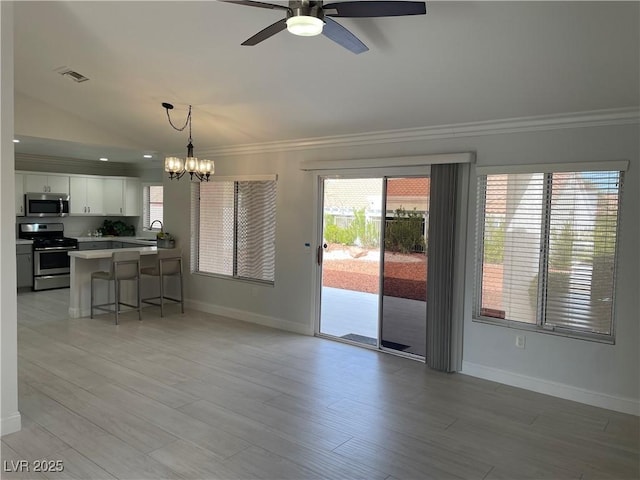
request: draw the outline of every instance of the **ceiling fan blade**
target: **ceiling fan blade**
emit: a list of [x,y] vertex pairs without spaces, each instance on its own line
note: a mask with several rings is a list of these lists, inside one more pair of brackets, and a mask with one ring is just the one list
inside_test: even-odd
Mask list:
[[267,27],[256,34],[242,43],[241,45],[246,46],[253,46],[265,40],[287,28],[286,19],[282,19]]
[[[354,18],[377,17],[414,15],[426,14],[426,6],[425,2],[411,1],[347,1],[345,2],[328,4],[323,6],[326,15],[336,17],[349,17]],[[335,10],[337,13],[330,12],[326,10]]]
[[281,5],[262,2],[247,0],[218,0],[224,3],[229,3],[246,6],[269,9],[278,9],[290,11],[289,7]]
[[334,20],[328,17],[325,17],[325,24],[323,28],[323,35],[352,52],[358,54],[368,51],[368,47],[353,34],[343,26],[338,23]]

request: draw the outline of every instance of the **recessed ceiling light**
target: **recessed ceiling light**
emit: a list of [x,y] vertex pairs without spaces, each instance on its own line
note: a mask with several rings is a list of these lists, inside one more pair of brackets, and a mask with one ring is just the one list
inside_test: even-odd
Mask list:
[[108,158],[104,157],[99,158],[100,161],[108,161]]
[[148,159],[153,158],[153,155],[148,154],[144,154],[143,157]]
[[20,140],[18,139],[13,139],[13,143],[20,143]]

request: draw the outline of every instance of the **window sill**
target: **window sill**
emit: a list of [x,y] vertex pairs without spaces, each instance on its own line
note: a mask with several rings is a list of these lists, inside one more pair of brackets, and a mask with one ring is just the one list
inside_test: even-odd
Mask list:
[[230,276],[226,275],[211,273],[196,271],[190,272],[194,275],[225,280],[233,281],[268,287],[275,287],[275,282],[266,281],[254,279]]
[[486,324],[518,330],[557,336],[606,344],[615,345],[615,340],[614,336],[585,332],[577,332],[555,327],[555,329],[545,328],[536,324],[528,324],[505,319],[505,320],[479,316],[473,316],[472,321],[476,323]]

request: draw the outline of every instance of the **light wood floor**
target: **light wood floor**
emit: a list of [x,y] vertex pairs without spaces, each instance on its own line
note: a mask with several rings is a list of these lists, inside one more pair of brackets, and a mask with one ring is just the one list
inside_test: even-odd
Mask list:
[[109,316],[70,320],[66,314],[68,290],[19,294],[19,407],[23,417],[23,430],[2,438],[2,460],[63,460],[64,473],[3,473],[2,478],[153,479],[165,478],[240,479],[439,479],[448,478],[497,479],[544,478],[555,479],[640,478],[638,418],[459,375],[447,375],[429,371],[424,364],[339,343],[277,331],[193,311],[180,315],[174,306],[163,320],[154,307],[144,309],[142,322],[126,313],[117,327]]

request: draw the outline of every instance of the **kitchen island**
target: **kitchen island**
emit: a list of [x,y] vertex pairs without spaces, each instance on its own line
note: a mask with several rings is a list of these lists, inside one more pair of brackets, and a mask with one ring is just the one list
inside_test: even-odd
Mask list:
[[[90,317],[91,283],[91,274],[96,271],[110,271],[112,255],[114,251],[140,251],[141,259],[141,267],[150,266],[155,264],[157,253],[157,247],[144,247],[92,250],[75,250],[69,252],[70,262],[70,293],[69,316],[73,318]],[[113,300],[113,282],[98,280],[95,284],[95,304],[102,304]],[[134,304],[136,300],[136,290],[135,283],[130,281],[122,281],[121,286],[121,301]],[[148,281],[143,277],[141,281],[141,287],[142,297],[145,298],[157,295],[158,287],[157,282]]]

